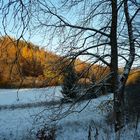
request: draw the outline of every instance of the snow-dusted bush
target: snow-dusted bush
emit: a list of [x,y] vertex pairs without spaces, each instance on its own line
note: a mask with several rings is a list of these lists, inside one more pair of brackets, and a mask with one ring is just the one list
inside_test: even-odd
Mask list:
[[56,135],[55,137],[56,129],[57,128],[51,127],[53,128],[46,127],[42,127],[44,128],[39,129],[36,135],[37,140],[55,140],[55,139]]
[[65,75],[62,87],[62,91],[61,91],[64,97],[67,98],[75,98],[76,96],[77,91],[76,90],[77,80],[77,76],[75,71],[72,65],[71,64],[67,66],[64,72],[64,77]]

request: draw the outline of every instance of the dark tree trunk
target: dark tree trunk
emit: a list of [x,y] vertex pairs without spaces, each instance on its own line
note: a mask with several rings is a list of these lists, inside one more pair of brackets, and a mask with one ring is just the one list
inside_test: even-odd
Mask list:
[[118,70],[118,54],[117,37],[117,2],[118,1],[114,0],[112,2],[112,15],[111,32],[110,36],[111,50],[111,65],[110,69],[112,74],[111,85],[112,83],[112,91],[114,94],[114,106],[115,122],[115,132],[117,132],[122,126],[122,108],[121,110],[122,104],[122,99],[120,95],[122,94],[120,92],[119,89]]

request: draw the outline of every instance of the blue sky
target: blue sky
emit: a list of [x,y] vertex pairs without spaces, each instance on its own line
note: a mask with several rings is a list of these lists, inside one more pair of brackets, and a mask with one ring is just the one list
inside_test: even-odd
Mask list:
[[[28,41],[30,41],[36,45],[40,46],[41,47],[46,47],[46,49],[51,51],[55,51],[55,44],[57,44],[57,38],[55,38],[52,46],[48,46],[47,44],[49,39],[49,33],[45,32],[45,28],[43,27],[37,30],[37,28],[33,29],[31,33],[30,32],[30,31],[27,27],[26,29],[24,33],[23,32],[23,37]],[[18,38],[22,30],[22,26],[19,24],[18,23],[19,20],[16,16],[16,21],[14,21],[14,19],[12,15],[12,9],[14,7],[11,7],[11,9],[10,9],[6,23],[7,23],[7,27],[6,30],[7,34],[13,37]],[[78,14],[81,9],[80,10],[80,6],[79,9],[72,9],[71,11],[67,12],[65,10],[61,11],[63,15],[67,18],[68,22],[72,23],[73,25],[76,21],[78,16],[78,18],[80,18]],[[2,17],[0,14],[0,33],[1,35],[5,35],[2,24]],[[98,23],[100,23],[96,20],[95,22],[94,20],[94,26],[95,28],[99,28]],[[54,0],[51,2],[57,6],[59,5],[58,0]],[[46,33],[46,35],[42,34],[42,32]],[[8,0],[3,1],[6,3]],[[27,0],[23,1],[25,2]]]
[[[36,27],[35,31],[34,28],[30,33],[30,31],[27,27],[26,29],[23,34],[22,33],[24,39],[33,43],[34,44],[39,46],[40,47],[46,48],[46,49],[51,51],[55,51],[55,43],[54,41],[53,45],[48,47],[48,43],[49,37],[48,38],[47,33],[46,31],[46,35],[42,34],[42,33],[44,29],[42,29],[44,28],[36,30],[38,29]],[[7,26],[6,25],[6,30],[5,30],[8,35],[17,39],[21,34],[23,27],[22,29],[22,25],[17,18],[16,16],[16,20],[14,19],[13,14],[13,6],[12,6],[9,11],[9,13],[8,13],[6,22],[5,22]],[[3,18],[1,14],[2,10],[0,8],[0,36],[5,36],[4,28],[2,22],[3,24]],[[53,0],[53,4],[57,5],[58,7],[58,0]],[[69,16],[72,20],[73,22],[74,20],[73,13],[71,18],[69,14]],[[7,3],[8,1],[9,0],[4,0],[4,3]],[[26,1],[27,0],[23,1],[26,2]],[[0,4],[1,6],[1,1]],[[55,40],[57,40],[56,38]]]

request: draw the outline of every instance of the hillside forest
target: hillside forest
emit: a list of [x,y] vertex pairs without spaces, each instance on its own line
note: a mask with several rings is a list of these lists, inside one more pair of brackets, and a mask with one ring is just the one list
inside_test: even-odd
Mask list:
[[[5,37],[0,37],[0,87],[3,88],[25,88],[40,87],[55,86],[63,84],[64,79],[65,75],[65,69],[71,62],[69,59],[63,56],[57,55],[56,54],[39,47],[39,46],[32,44],[34,43],[23,41],[25,40],[17,40],[13,38],[8,36],[3,36]],[[93,82],[97,82],[101,80],[104,77],[109,74],[110,71],[108,67],[106,67],[96,64],[91,64],[88,62],[82,61],[79,59],[75,59],[74,63],[73,64],[75,72],[78,78],[78,83],[83,84],[89,84]],[[136,69],[132,69],[128,79],[127,84],[134,84],[140,81],[140,72],[138,68]],[[123,68],[120,68],[119,70],[120,74]]]

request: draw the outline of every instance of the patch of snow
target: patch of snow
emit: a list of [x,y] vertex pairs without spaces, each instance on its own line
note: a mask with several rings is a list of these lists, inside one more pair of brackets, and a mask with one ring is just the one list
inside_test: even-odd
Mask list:
[[[32,108],[21,109],[9,110],[0,110],[0,140],[20,140],[27,139],[32,140],[36,139],[36,134],[39,129],[44,127],[45,124],[50,125],[56,125],[56,140],[87,140],[89,133],[89,126],[91,129],[91,137],[93,140],[97,138],[99,140],[103,139],[108,140],[108,139],[113,140],[115,139],[115,134],[113,130],[113,126],[106,124],[105,118],[108,112],[103,112],[98,108],[101,102],[107,101],[113,98],[112,94],[108,95],[93,99],[89,102],[87,101],[83,101],[71,106],[71,103],[62,105],[48,106]],[[54,95],[58,97],[63,97],[60,93],[60,87],[56,87],[55,91],[52,89],[45,90],[47,89],[22,89],[20,92],[19,97],[23,102],[36,101],[40,100],[39,97],[43,100],[48,100],[53,99]],[[139,140],[140,136],[139,134],[140,128],[139,124],[136,131],[134,127],[127,125],[122,131],[121,136],[121,140],[130,140],[132,139]],[[15,90],[8,90],[0,90],[0,97],[3,96],[4,103],[1,104],[9,104],[17,103],[13,96],[11,95],[16,95]],[[52,119],[58,117],[58,120],[54,121],[49,120]],[[51,94],[49,99],[48,94]],[[10,102],[10,97],[13,99]],[[42,99],[46,97],[48,99]],[[69,111],[71,113],[68,115]]]
[[35,102],[40,101],[45,101],[58,100],[63,97],[62,96],[62,95],[60,91],[61,89],[61,87],[51,87],[47,88],[42,88],[36,89],[38,88],[32,89],[18,89],[20,90],[14,89],[0,89],[0,105],[4,105],[19,104]]

